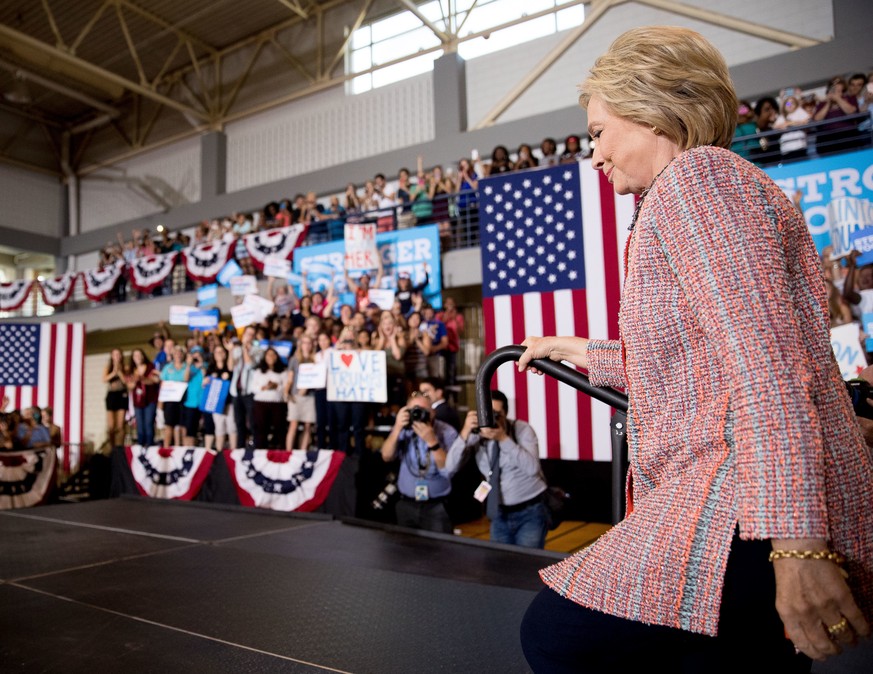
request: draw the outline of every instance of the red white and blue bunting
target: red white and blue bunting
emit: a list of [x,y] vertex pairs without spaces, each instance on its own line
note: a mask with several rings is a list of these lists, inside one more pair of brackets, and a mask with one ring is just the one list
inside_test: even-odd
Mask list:
[[326,450],[304,451],[237,449],[223,452],[241,505],[284,511],[312,512],[323,504],[337,475],[345,456],[344,452]]
[[134,479],[141,494],[145,496],[167,499],[192,500],[200,490],[212,466],[216,451],[198,447],[164,447],[156,446],[146,447],[135,445],[124,449]]
[[45,501],[56,481],[57,458],[54,447],[36,450],[8,451],[0,452],[0,510],[23,508],[38,505]]
[[230,258],[233,251],[233,243],[222,241],[193,246],[182,250],[188,276],[194,280],[204,283],[210,283],[214,282],[218,274]]
[[15,280],[9,283],[4,283],[0,284],[0,310],[15,310],[21,307],[26,300],[31,290],[34,281],[26,280]]
[[309,225],[301,224],[295,224],[289,226],[277,228],[246,235],[242,237],[246,248],[254,264],[259,270],[263,268],[267,257],[275,257],[285,259],[292,259],[294,250],[305,240]]
[[45,303],[50,306],[55,307],[61,306],[67,302],[73,291],[78,274],[71,273],[67,273],[50,280],[46,279],[39,283],[39,287]]
[[137,258],[130,263],[130,278],[133,289],[147,294],[163,283],[172,272],[177,255],[176,251],[166,254]]
[[84,285],[84,290],[87,297],[94,301],[99,301],[106,297],[111,290],[122,273],[123,263],[119,263],[85,271],[81,273]]

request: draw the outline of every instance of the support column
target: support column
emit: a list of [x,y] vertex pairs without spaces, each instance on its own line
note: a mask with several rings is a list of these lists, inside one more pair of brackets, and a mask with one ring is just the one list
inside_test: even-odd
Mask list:
[[436,141],[449,137],[454,138],[459,133],[467,132],[466,61],[456,52],[446,54],[435,60],[433,72],[433,89],[435,136]]
[[219,130],[201,135],[201,201],[226,193],[227,155],[227,135]]

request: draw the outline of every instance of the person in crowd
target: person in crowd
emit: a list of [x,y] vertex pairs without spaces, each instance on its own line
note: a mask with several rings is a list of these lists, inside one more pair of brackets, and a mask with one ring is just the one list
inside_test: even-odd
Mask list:
[[131,353],[131,365],[126,383],[133,403],[137,437],[137,443],[145,448],[154,444],[155,420],[159,390],[160,374],[146,357],[144,351],[140,348],[135,348]]
[[320,243],[328,240],[327,223],[324,206],[318,202],[316,193],[313,191],[308,191],[304,200],[299,217],[299,222],[309,225],[309,230],[307,240],[309,244]]
[[441,252],[446,252],[452,248],[452,226],[450,210],[452,195],[454,188],[451,180],[445,175],[441,166],[434,166],[431,171],[431,175],[428,193],[428,198],[432,204],[432,221],[437,223],[440,240]]
[[249,325],[243,330],[241,338],[234,343],[230,353],[230,360],[233,364],[230,392],[233,397],[233,410],[237,434],[237,448],[244,447],[249,439],[253,436],[253,416],[254,390],[252,386],[253,373],[263,355],[263,350],[259,341],[255,339],[256,331],[255,326]]
[[[275,277],[269,277],[267,287],[267,295],[274,303],[277,316],[290,316],[297,307],[299,301],[296,295],[285,279],[279,279]],[[303,291],[304,295],[307,292]]]
[[854,96],[857,102],[859,112],[864,112],[868,111],[871,100],[871,96],[873,87],[870,87],[870,82],[867,75],[859,72],[854,74],[849,77],[846,91],[849,96]]
[[335,290],[335,278],[332,274],[329,280],[325,285],[326,294],[321,290],[310,291],[308,284],[308,272],[304,271],[302,275],[303,280],[301,286],[301,292],[304,294],[310,294],[312,301],[310,307],[311,313],[323,319],[333,316],[334,308],[339,299]]
[[186,357],[186,363],[188,374],[187,380],[188,384],[182,405],[182,411],[183,441],[185,446],[196,446],[201,430],[201,422],[203,422],[203,436],[213,435],[211,420],[207,426],[200,407],[203,391],[206,366],[204,347],[196,345],[191,348]]
[[[355,456],[360,457],[365,447],[366,435],[366,429],[371,404],[365,401],[339,401],[330,403],[331,432],[335,442],[334,449],[345,452],[349,456]],[[335,349],[352,351],[361,349],[356,340],[356,331],[352,328],[343,328],[336,343]]]
[[284,448],[286,436],[286,428],[287,406],[284,400],[286,369],[277,351],[268,346],[252,376],[253,404],[252,417],[255,448],[262,449],[275,449]]
[[868,264],[858,268],[857,263],[860,252],[853,248],[846,257],[846,274],[843,284],[842,297],[849,306],[855,319],[860,320],[864,314],[873,312],[873,264]]
[[404,378],[404,387],[407,396],[418,387],[418,382],[428,377],[427,359],[432,347],[432,340],[429,332],[421,329],[422,318],[420,312],[414,311],[407,316],[406,341],[407,347],[404,354],[404,363],[405,367]]
[[[329,440],[334,432],[333,425],[330,415],[330,409],[328,401],[326,388],[314,389],[314,396],[316,412],[315,432],[316,446],[322,449],[326,449],[332,447]],[[316,350],[312,361],[326,368],[330,355],[330,351],[333,347],[330,337],[326,332],[320,332],[315,339]]]
[[740,100],[737,109],[737,122],[734,133],[734,138],[742,138],[745,140],[738,140],[731,145],[732,151],[747,159],[751,157],[751,152],[757,145],[757,140],[748,137],[757,134],[757,127],[754,110],[752,104],[745,100]]
[[801,129],[788,130],[792,127],[804,126],[810,122],[810,115],[801,107],[799,98],[793,94],[784,96],[781,105],[780,112],[773,125],[774,129],[786,131],[780,136],[779,143],[782,162],[807,158],[807,132]]
[[845,119],[846,116],[853,115],[859,111],[857,98],[847,91],[847,82],[842,76],[835,76],[828,83],[825,98],[817,106],[812,118],[816,121],[827,121],[828,123],[817,127],[817,147],[818,153],[823,155],[837,153],[856,148],[864,140],[858,131],[858,121],[851,119]]
[[564,150],[560,157],[560,163],[574,163],[588,156],[586,149],[582,148],[579,135],[572,134],[566,137],[564,144]]
[[487,164],[483,164],[483,175],[488,176],[513,171],[513,164],[508,149],[503,145],[496,145],[492,151],[490,160]]
[[[227,440],[227,449],[237,448],[238,435],[233,407],[233,396],[229,394],[221,411],[211,412],[212,424],[214,431],[214,445],[216,450],[221,451],[225,448],[225,440]],[[229,358],[228,345],[232,348],[233,344],[218,344],[213,347],[211,360],[207,366],[205,374],[204,386],[208,386],[213,378],[231,382],[233,375],[233,366]],[[211,436],[207,436],[205,444],[207,448],[212,448]]]
[[445,500],[451,490],[451,473],[446,466],[447,449],[451,447],[457,437],[457,431],[447,424],[433,418],[433,411],[428,400],[415,391],[397,413],[395,422],[381,447],[381,457],[386,462],[399,461],[397,486],[400,498],[396,505],[397,525],[444,533],[452,533],[453,526],[445,506]]
[[347,215],[360,214],[364,209],[362,205],[361,198],[358,193],[357,187],[352,183],[348,183],[344,195],[344,205]]
[[373,182],[373,194],[370,200],[375,203],[375,208],[378,209],[375,214],[378,232],[384,232],[393,230],[395,226],[395,212],[394,207],[398,204],[397,195],[388,189],[385,176],[381,173],[377,173],[374,177]]
[[122,445],[124,440],[125,430],[125,418],[129,408],[129,396],[126,382],[130,375],[128,365],[120,348],[112,348],[108,362],[104,368],[102,379],[107,388],[105,401],[107,432],[107,441],[110,448]]
[[264,206],[263,211],[263,222],[265,227],[273,227],[277,225],[278,220],[279,206],[278,202],[272,201]]
[[429,334],[431,341],[430,351],[427,357],[428,375],[441,377],[445,376],[445,357],[444,353],[448,347],[448,334],[446,326],[442,321],[436,318],[435,311],[431,303],[423,303],[421,310],[422,321],[421,329]]
[[517,153],[517,159],[513,166],[513,170],[521,170],[536,167],[538,164],[536,159],[533,155],[532,147],[528,144],[524,143],[519,146]]
[[360,310],[365,310],[370,301],[369,296],[369,291],[371,287],[376,288],[381,288],[381,284],[384,276],[384,266],[380,255],[377,255],[377,269],[375,281],[371,286],[371,276],[369,272],[365,272],[355,281],[349,276],[347,268],[344,272],[345,279],[350,291],[355,294],[356,307]]
[[[163,412],[162,442],[164,447],[170,447],[176,445],[182,445],[184,432],[184,428],[182,416],[182,401],[170,401],[166,400],[158,403],[159,407]],[[160,370],[160,381],[182,382],[188,383],[190,375],[190,363],[186,362],[187,354],[185,347],[178,345],[173,348],[172,360]]]
[[773,131],[779,110],[779,106],[775,98],[771,96],[764,96],[757,100],[754,109],[755,114],[757,139],[755,145],[749,150],[749,160],[761,165],[772,163],[779,160],[779,154],[777,148],[780,136],[768,132]]
[[404,167],[399,170],[398,175],[398,184],[395,198],[399,207],[397,210],[397,225],[398,229],[406,229],[415,226],[416,222],[415,214],[412,209],[412,200],[410,178],[410,170]]
[[560,161],[560,157],[557,153],[557,145],[555,139],[551,137],[545,137],[541,143],[540,148],[541,156],[539,160],[539,166],[556,166]]
[[329,241],[341,241],[344,237],[344,229],[347,218],[347,208],[341,204],[340,199],[336,194],[330,197],[328,206],[325,210],[323,216],[326,222]]
[[397,275],[397,287],[395,293],[395,299],[400,302],[400,312],[405,318],[412,310],[413,298],[415,294],[421,294],[430,282],[430,278],[427,265],[423,264],[422,266],[424,274],[423,280],[417,284],[413,284],[410,272],[405,270],[399,271]]
[[5,403],[0,411],[0,452],[5,451],[16,451],[22,449],[17,431],[17,421],[14,414],[5,412],[6,405]]
[[378,326],[374,334],[373,345],[374,350],[380,350],[386,352],[386,362],[388,397],[388,404],[398,408],[403,405],[405,398],[405,387],[403,381],[406,369],[404,357],[408,344],[403,330],[398,326],[394,317],[390,311],[381,311]]
[[532,548],[544,549],[549,523],[549,513],[544,501],[547,485],[540,466],[538,440],[534,430],[526,421],[508,419],[508,400],[500,390],[492,390],[491,395],[495,424],[493,428],[479,427],[476,409],[468,412],[458,437],[448,451],[446,465],[449,472],[456,472],[459,465],[473,456],[480,472],[487,479],[479,488],[486,492],[486,513],[490,520],[490,540],[494,542]]
[[517,367],[528,372],[534,359],[564,360],[587,372],[592,385],[624,387],[629,398],[627,517],[593,544],[540,572],[546,585],[529,607],[521,626],[522,648],[533,672],[575,672],[583,662],[593,670],[626,671],[658,665],[672,671],[811,671],[810,657],[821,661],[869,635],[873,596],[873,462],[862,437],[830,344],[826,296],[817,254],[802,217],[781,190],[763,171],[729,151],[736,118],[736,96],[725,59],[702,35],[683,27],[647,26],[622,33],[596,62],[580,90],[595,148],[591,167],[604,173],[617,193],[641,195],[631,226],[617,340],[527,336]]
[[428,399],[434,412],[435,418],[451,426],[457,431],[461,431],[461,422],[457,410],[446,400],[445,395],[446,382],[441,378],[428,376],[421,379],[418,389],[420,393]]
[[42,408],[42,423],[49,431],[51,447],[60,447],[63,443],[63,430],[59,425],[55,423],[53,408],[49,406]]
[[433,220],[433,205],[429,195],[433,178],[432,174],[426,173],[423,164],[423,158],[420,154],[417,158],[417,170],[416,179],[410,182],[409,190],[410,208],[415,218],[415,224],[418,225],[430,224]]
[[[171,338],[169,327],[165,321],[160,321],[152,337],[149,341],[149,345],[155,350],[155,356],[152,363],[154,368],[159,372],[163,365],[172,359],[172,350],[175,345]],[[169,339],[169,347],[167,343]]]
[[436,313],[435,319],[445,325],[447,336],[447,344],[443,351],[446,384],[453,387],[457,380],[457,361],[460,350],[460,341],[465,329],[465,321],[463,313],[458,310],[455,299],[447,295],[443,300],[443,309]]
[[[298,373],[300,364],[313,364],[315,360],[315,340],[310,336],[305,334],[298,340],[296,352],[289,360],[284,394],[287,401],[287,413],[288,429],[284,448],[289,451],[296,448],[308,450],[312,439],[312,428],[316,421],[316,409],[314,389],[298,388]],[[298,428],[301,424],[303,429],[299,445],[296,444]]]
[[49,429],[42,422],[40,407],[22,407],[20,421],[17,426],[17,435],[20,446],[25,449],[39,449],[48,448],[53,446]]
[[245,275],[255,275],[256,271],[252,260],[245,245],[245,236],[254,232],[254,227],[251,218],[247,213],[241,212],[237,212],[233,214],[233,222],[231,227],[231,231],[234,238],[234,255]]
[[[478,186],[479,176],[476,172],[470,159],[463,158],[458,161],[458,172],[454,184],[453,190],[456,194],[457,217],[459,229],[463,232],[469,232],[478,226]],[[499,167],[495,172],[500,172]]]

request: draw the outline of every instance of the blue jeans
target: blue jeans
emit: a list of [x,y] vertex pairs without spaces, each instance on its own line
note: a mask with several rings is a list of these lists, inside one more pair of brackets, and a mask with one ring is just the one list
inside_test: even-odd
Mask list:
[[143,407],[134,407],[137,435],[137,443],[145,447],[151,446],[154,442],[155,423],[157,404],[155,401]]
[[532,548],[544,548],[548,525],[548,511],[543,501],[538,501],[517,512],[502,513],[490,523],[490,542],[509,544]]

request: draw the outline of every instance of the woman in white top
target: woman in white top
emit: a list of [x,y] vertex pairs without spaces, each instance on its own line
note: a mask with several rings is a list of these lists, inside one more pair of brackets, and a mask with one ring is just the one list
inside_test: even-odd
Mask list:
[[287,410],[284,400],[286,369],[275,349],[271,347],[266,350],[258,366],[253,372],[251,386],[254,401],[252,414],[253,420],[253,432],[255,447],[259,449],[267,448],[276,449],[283,447],[286,430],[286,416]]
[[[782,103],[780,113],[773,125],[773,129],[787,129],[808,124],[811,116],[803,109],[797,96],[787,94]],[[807,158],[807,133],[803,130],[795,129],[782,134],[779,139],[781,156],[782,160],[801,159]]]
[[312,426],[316,421],[316,411],[314,390],[299,389],[297,375],[300,364],[309,363],[314,363],[314,340],[308,335],[304,334],[297,340],[297,352],[289,359],[288,372],[285,387],[285,395],[287,402],[287,420],[289,424],[285,448],[289,451],[295,448],[296,437],[299,423],[303,425],[302,439],[297,447],[308,451],[311,440]]

